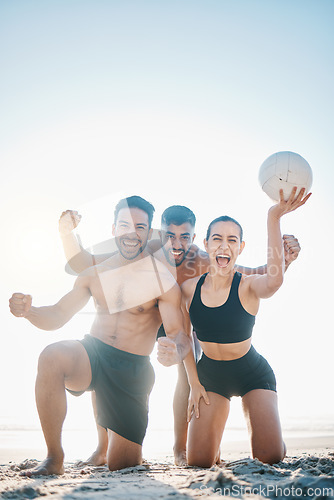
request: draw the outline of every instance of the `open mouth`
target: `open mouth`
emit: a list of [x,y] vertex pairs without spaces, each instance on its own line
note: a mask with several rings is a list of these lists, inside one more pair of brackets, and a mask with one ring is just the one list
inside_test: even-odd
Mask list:
[[182,250],[169,250],[168,253],[167,259],[171,265],[179,266],[183,261],[185,257],[185,252]]
[[175,258],[179,258],[183,253],[183,251],[181,250],[175,251],[177,250],[170,250],[171,255]]
[[139,240],[125,239],[123,239],[122,242],[123,246],[131,250],[131,249],[135,249],[139,244],[140,243]]
[[216,257],[216,261],[219,267],[224,268],[226,268],[228,265],[231,259],[229,256],[225,255],[217,255]]

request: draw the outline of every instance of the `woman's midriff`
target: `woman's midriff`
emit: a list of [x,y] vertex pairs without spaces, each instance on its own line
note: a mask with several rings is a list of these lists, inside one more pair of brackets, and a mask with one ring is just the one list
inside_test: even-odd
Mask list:
[[209,358],[216,360],[223,360],[225,361],[237,359],[245,355],[249,351],[251,344],[251,338],[241,342],[224,344],[208,342],[204,342],[200,341],[201,347],[205,355]]

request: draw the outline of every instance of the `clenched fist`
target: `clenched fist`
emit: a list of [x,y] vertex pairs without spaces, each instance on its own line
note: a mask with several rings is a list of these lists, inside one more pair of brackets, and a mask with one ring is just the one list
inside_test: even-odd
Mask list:
[[297,259],[298,256],[301,249],[298,239],[293,235],[289,235],[283,234],[284,251],[285,263],[287,267],[291,262],[292,262]]
[[176,364],[180,363],[182,360],[178,352],[176,343],[168,337],[159,337],[158,340],[158,347],[157,358],[159,362],[163,365],[167,367]]
[[64,236],[71,233],[78,225],[80,223],[81,219],[81,215],[76,211],[71,210],[67,210],[63,212],[62,213],[59,220],[59,230],[61,235]]
[[9,304],[10,310],[13,315],[17,317],[25,317],[28,313],[30,310],[32,302],[32,296],[30,295],[26,295],[22,293],[14,293],[10,299],[9,300]]

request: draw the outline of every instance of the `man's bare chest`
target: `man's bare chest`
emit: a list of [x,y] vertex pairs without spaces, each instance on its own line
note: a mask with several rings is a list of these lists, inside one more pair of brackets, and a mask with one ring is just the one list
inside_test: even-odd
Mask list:
[[102,308],[106,308],[111,315],[122,311],[141,312],[146,312],[156,305],[158,297],[162,294],[161,285],[157,276],[153,269],[136,266],[127,266],[126,268],[116,269],[112,269],[99,273],[97,287],[96,285],[95,299]]

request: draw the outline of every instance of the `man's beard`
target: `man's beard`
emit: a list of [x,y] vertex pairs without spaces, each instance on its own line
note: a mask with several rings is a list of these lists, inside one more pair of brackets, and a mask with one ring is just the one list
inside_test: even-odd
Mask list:
[[182,254],[180,261],[176,262],[174,257],[170,254],[170,250],[166,250],[165,247],[166,246],[162,246],[167,262],[174,267],[179,267],[184,261],[190,250],[190,247],[187,251],[181,250]]
[[[139,256],[143,251],[145,249],[147,241],[144,245],[139,239],[134,239],[126,237],[116,237],[115,240],[116,244],[121,255],[127,260],[132,260]],[[127,246],[124,242],[125,240],[128,242],[137,242],[137,246],[133,246],[133,251],[131,251],[131,245]]]

